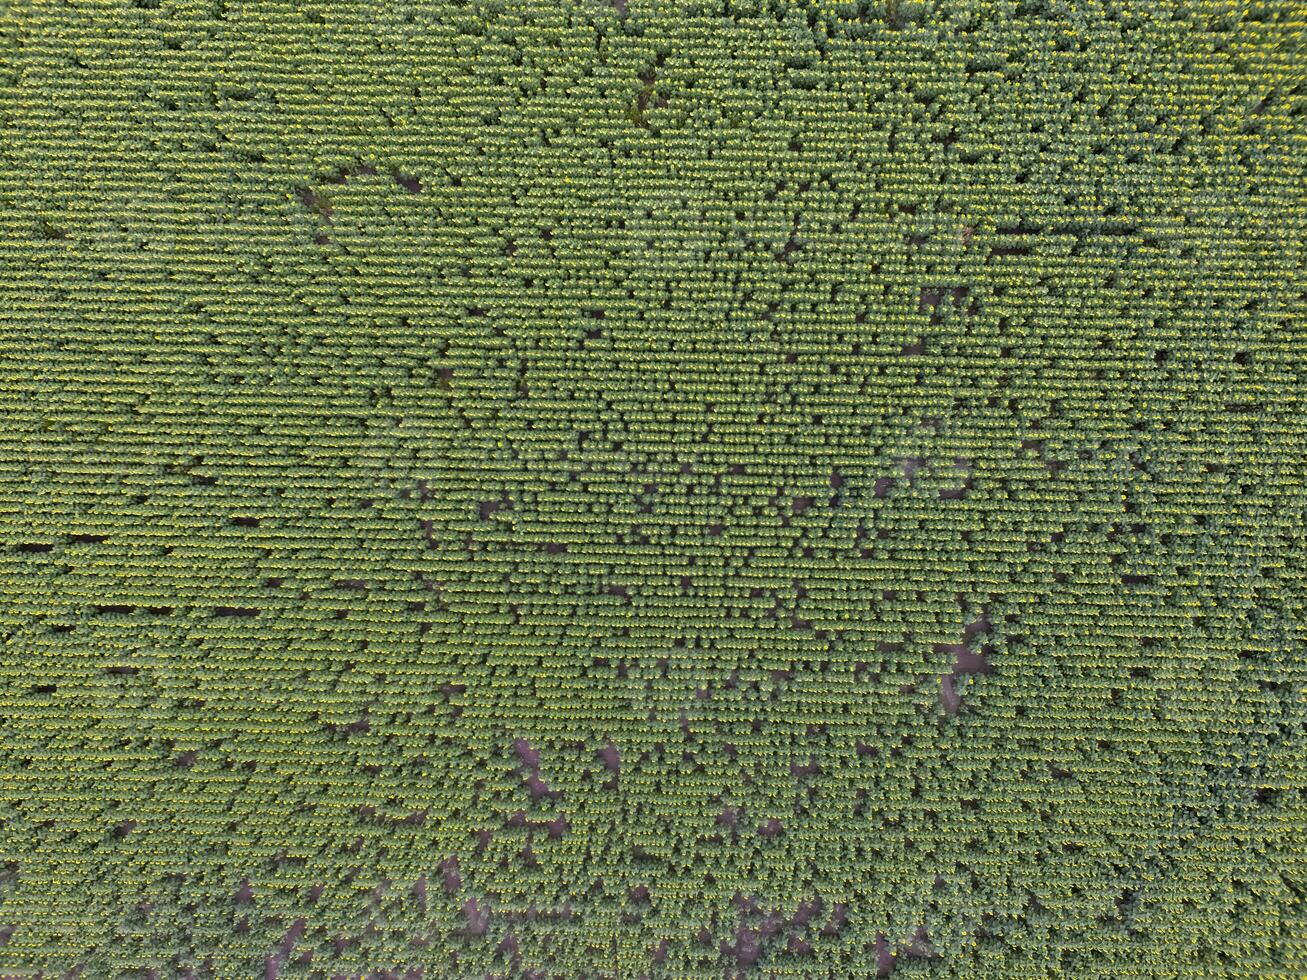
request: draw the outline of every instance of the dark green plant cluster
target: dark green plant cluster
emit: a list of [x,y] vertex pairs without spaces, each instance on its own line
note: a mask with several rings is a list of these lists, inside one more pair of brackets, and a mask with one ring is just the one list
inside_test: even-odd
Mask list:
[[381,3],[224,0],[18,0],[0,13],[0,909],[0,975],[48,978],[425,978],[1301,977],[1307,974],[1304,659],[1307,11],[1272,0],[463,0]]

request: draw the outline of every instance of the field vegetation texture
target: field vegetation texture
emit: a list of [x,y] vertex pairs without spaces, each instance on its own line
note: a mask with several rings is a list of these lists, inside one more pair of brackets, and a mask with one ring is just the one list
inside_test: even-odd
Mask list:
[[1307,977],[1307,593],[1307,404],[1307,7],[1293,0],[458,0],[427,2],[12,0],[0,15],[0,975],[14,978],[360,979]]

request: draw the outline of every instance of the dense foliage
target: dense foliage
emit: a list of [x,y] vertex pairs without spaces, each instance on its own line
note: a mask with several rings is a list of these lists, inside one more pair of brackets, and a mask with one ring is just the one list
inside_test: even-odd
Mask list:
[[1297,2],[1115,0],[240,2],[236,0],[18,0],[0,13],[0,582],[0,974],[51,977],[1286,977],[1307,975],[1304,659],[1306,14]]

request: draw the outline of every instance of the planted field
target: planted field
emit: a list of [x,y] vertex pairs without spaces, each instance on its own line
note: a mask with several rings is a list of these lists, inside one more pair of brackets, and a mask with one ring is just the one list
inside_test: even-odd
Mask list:
[[1307,406],[1307,10],[1293,2],[1070,0],[243,2],[236,0],[22,0],[0,13],[0,977],[422,978],[1305,977]]

